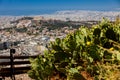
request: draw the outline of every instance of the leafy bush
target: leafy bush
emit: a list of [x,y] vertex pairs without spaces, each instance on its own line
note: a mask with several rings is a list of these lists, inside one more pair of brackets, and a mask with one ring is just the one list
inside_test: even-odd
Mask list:
[[[65,38],[61,39],[57,38],[55,41],[50,43],[49,50],[47,51],[45,51],[44,55],[41,56],[41,55],[37,58],[35,60],[31,59],[31,63],[32,69],[28,72],[30,77],[37,80],[48,80],[58,75],[59,79],[61,79],[63,78],[67,80],[83,80],[87,79],[104,80],[113,80],[120,78],[118,74],[120,73],[119,71],[120,67],[119,65],[120,63],[120,23],[112,23],[105,19],[103,19],[103,20],[100,24],[96,25],[95,25],[90,29],[86,27],[80,27],[79,30],[78,30],[73,33],[69,33]],[[84,71],[87,74],[83,74]]]

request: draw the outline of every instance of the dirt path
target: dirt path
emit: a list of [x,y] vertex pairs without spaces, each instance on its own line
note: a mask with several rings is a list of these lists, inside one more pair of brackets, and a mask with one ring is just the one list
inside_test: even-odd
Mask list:
[[[32,79],[27,75],[29,74],[18,74],[20,75],[15,75],[15,79],[18,80],[34,80]],[[11,78],[10,77],[6,77],[5,80],[11,80]]]

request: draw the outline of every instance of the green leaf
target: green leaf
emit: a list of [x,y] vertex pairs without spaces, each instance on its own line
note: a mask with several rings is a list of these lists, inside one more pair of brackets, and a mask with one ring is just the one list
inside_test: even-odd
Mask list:
[[117,60],[120,60],[120,53],[117,53]]
[[66,61],[64,60],[69,59],[69,54],[67,53],[62,52],[58,52],[54,54],[55,60],[55,61],[59,62]]
[[93,58],[89,57],[90,64],[91,63],[93,62]]
[[79,71],[75,68],[70,68],[69,71],[69,73],[79,73]]
[[61,42],[60,38],[56,38],[55,40],[57,45],[59,45]]
[[93,35],[97,36],[95,37],[100,37],[101,29],[100,28],[96,28],[93,33]]

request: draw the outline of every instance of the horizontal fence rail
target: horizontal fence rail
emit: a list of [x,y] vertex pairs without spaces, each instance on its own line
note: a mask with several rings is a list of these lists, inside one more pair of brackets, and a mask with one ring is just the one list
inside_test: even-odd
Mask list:
[[[15,56],[17,55],[13,56],[15,60],[16,59],[24,59],[31,58],[35,58],[40,54],[36,55],[26,56]],[[0,55],[0,59],[10,59],[10,56],[6,56],[2,55],[1,57]]]

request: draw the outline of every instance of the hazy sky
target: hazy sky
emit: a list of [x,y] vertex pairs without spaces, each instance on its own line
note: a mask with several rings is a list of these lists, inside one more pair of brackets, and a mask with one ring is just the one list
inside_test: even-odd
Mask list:
[[75,10],[79,9],[80,11],[80,9],[85,10],[108,10],[117,9],[119,8],[120,10],[120,0],[0,0],[0,10],[14,10],[12,9],[16,10],[14,9],[23,10],[35,9],[52,10],[70,10],[75,9]]

